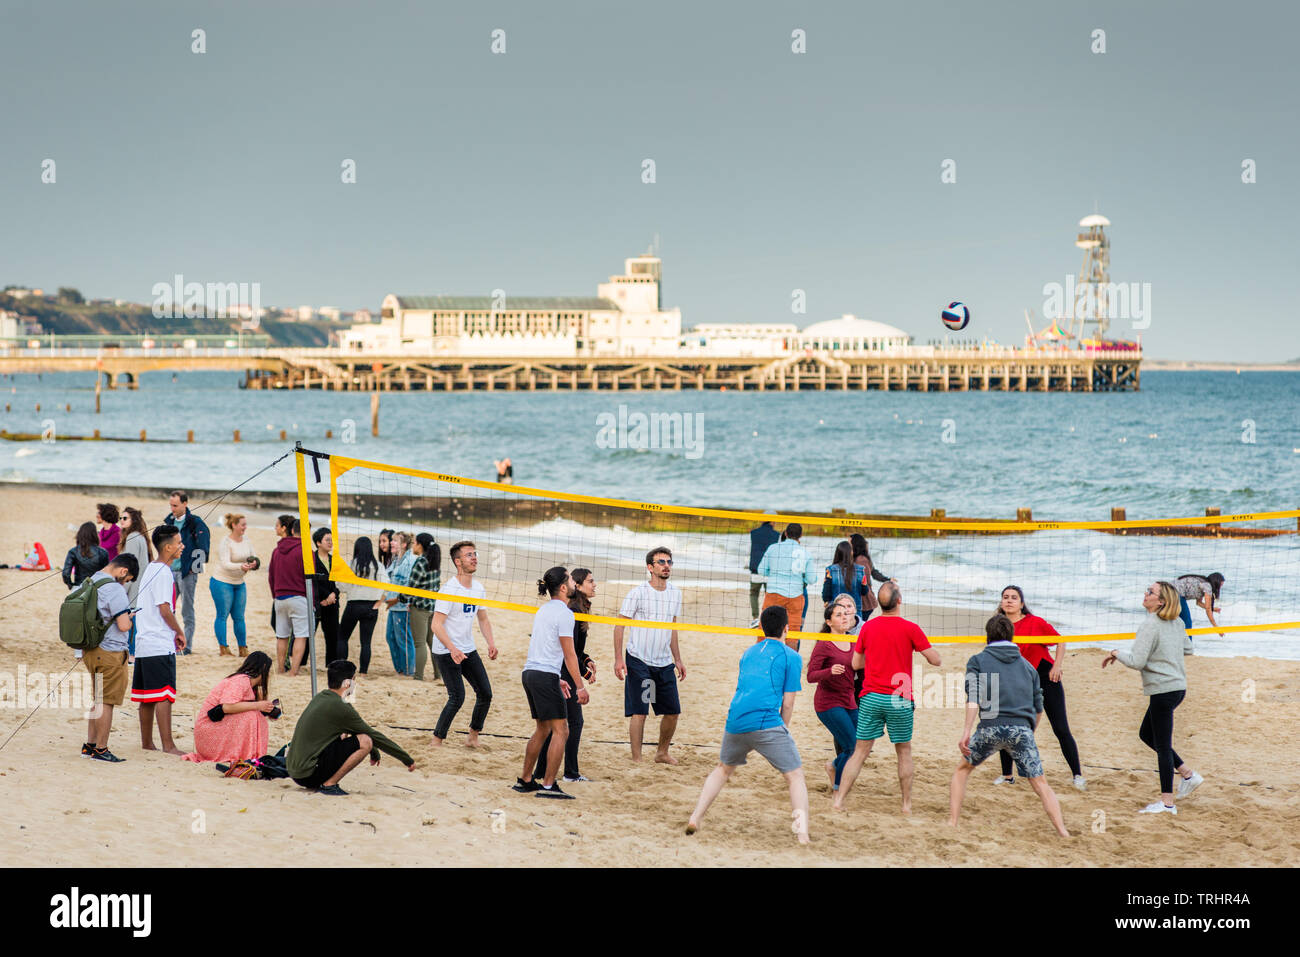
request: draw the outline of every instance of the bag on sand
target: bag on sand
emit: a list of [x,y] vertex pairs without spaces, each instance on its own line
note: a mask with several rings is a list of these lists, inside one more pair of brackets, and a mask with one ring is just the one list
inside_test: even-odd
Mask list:
[[62,641],[72,648],[84,651],[99,647],[109,626],[101,618],[98,610],[97,601],[100,586],[111,579],[85,579],[64,599],[59,612],[59,634]]

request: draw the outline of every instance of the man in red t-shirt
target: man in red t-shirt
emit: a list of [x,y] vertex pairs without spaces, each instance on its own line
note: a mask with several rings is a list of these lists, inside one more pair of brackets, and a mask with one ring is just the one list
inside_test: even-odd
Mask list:
[[891,581],[881,585],[878,596],[881,615],[863,624],[853,652],[852,664],[854,669],[864,668],[864,678],[858,706],[857,745],[841,774],[841,785],[833,800],[833,809],[843,811],[843,804],[875,742],[887,729],[897,754],[903,813],[910,814],[913,771],[910,742],[912,737],[914,704],[911,673],[912,653],[918,651],[931,665],[939,666],[941,662],[921,628],[901,615],[901,589]]

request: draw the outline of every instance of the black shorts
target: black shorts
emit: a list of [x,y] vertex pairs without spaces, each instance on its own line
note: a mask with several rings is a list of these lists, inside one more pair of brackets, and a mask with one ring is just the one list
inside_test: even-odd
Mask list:
[[359,740],[354,734],[334,740],[319,755],[316,768],[308,777],[294,779],[297,784],[312,789],[320,788],[326,780],[333,776],[352,754],[359,750]]
[[525,670],[522,674],[522,681],[531,715],[535,720],[543,721],[567,719],[567,705],[561,689],[559,675],[537,670]]
[[141,705],[155,705],[162,701],[176,702],[176,654],[137,657],[133,666],[131,701]]
[[625,654],[627,672],[624,683],[625,695],[625,716],[648,715],[651,704],[657,716],[680,714],[680,706],[674,665],[656,666],[649,665],[630,654]]

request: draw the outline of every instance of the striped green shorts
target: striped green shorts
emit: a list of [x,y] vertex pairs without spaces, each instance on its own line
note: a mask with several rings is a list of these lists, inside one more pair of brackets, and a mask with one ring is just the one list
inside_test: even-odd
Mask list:
[[863,695],[859,701],[856,735],[857,740],[875,740],[882,737],[887,727],[891,743],[896,744],[908,743],[912,740],[914,703],[904,697],[873,692]]

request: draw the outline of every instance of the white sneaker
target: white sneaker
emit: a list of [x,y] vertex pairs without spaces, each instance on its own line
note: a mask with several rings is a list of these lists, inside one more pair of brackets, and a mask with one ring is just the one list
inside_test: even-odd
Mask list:
[[581,774],[574,776],[565,775],[562,780],[567,783],[574,783],[585,782],[589,783],[590,779]]
[[1165,805],[1162,801],[1155,801],[1144,808],[1138,813],[1166,813],[1177,814],[1177,810],[1176,806]]
[[1177,799],[1182,799],[1190,795],[1204,780],[1200,774],[1194,771],[1192,775],[1188,778],[1180,778],[1177,786],[1176,795]]
[[1016,780],[1014,776],[1004,776],[1000,775],[992,782],[996,785],[1007,784],[1015,784]]
[[1073,785],[1075,789],[1081,792],[1087,792],[1087,783],[1085,778],[1081,775],[1076,775],[1073,779]]

